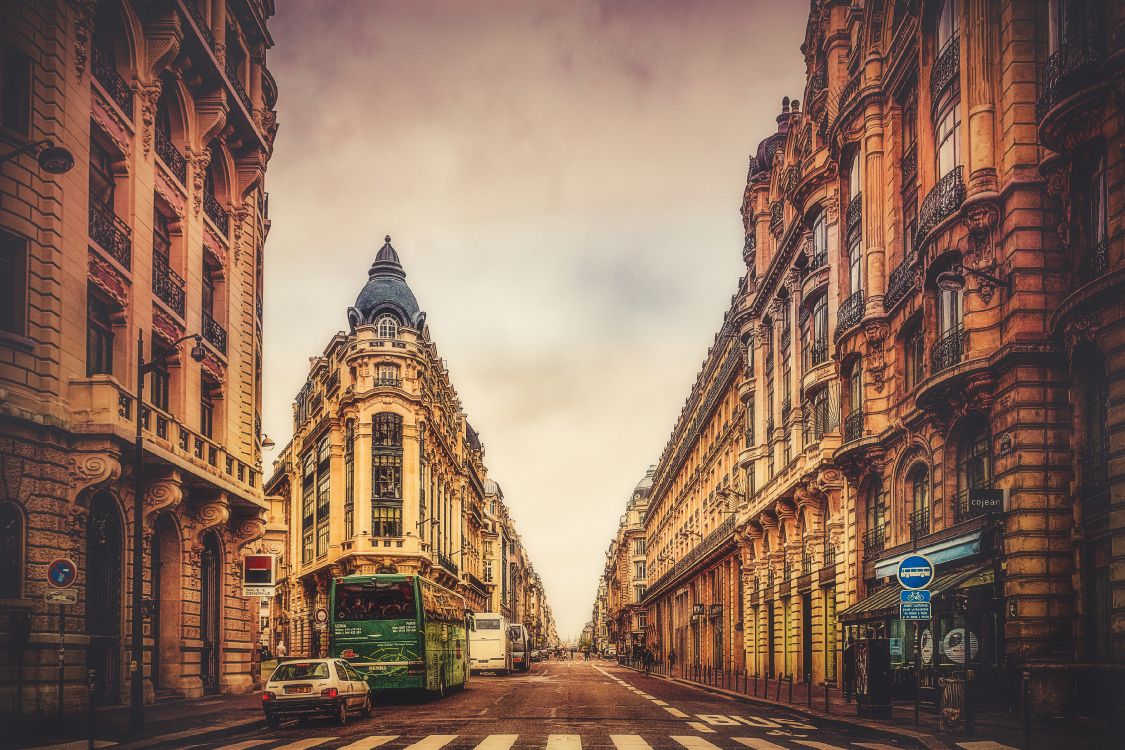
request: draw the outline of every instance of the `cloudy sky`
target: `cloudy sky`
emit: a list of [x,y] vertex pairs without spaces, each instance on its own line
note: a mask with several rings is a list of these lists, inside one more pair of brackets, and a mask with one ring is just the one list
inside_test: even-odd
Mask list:
[[280,129],[268,177],[273,228],[266,248],[265,431],[282,446],[291,434],[291,400],[306,378],[308,361],[341,328],[385,234],[391,235],[469,416],[484,440],[490,474],[500,483],[537,570],[541,573],[563,637],[575,636],[589,616],[604,553],[630,491],[661,451],[742,273],[740,206],[749,153],[774,129],[782,95],[801,97],[804,68],[800,48],[808,6],[805,0],[408,0],[376,2],[278,2],[269,64],[280,86]]

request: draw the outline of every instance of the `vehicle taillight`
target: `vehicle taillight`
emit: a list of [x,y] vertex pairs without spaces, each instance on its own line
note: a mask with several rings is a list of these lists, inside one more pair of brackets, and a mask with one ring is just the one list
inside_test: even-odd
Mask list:
[[276,698],[275,694],[272,692],[266,691],[262,693],[262,701],[266,702],[277,699]]
[[334,687],[329,688],[324,688],[321,692],[322,697],[326,697],[333,698],[338,696],[338,690]]
[[354,650],[350,649],[346,649],[341,652],[341,657],[349,659],[354,658],[358,655]]

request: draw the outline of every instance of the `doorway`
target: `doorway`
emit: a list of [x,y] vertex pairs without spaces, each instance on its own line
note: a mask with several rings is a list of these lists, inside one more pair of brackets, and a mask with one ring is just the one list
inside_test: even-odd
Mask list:
[[219,692],[219,679],[222,597],[222,557],[218,539],[212,531],[204,535],[200,572],[201,600],[200,630],[202,645],[200,673],[204,694],[213,694]]
[[93,688],[91,699],[95,705],[110,705],[119,703],[121,698],[123,595],[124,533],[122,517],[112,496],[100,491],[92,499],[86,529],[87,584],[86,590],[87,630],[90,640],[87,656],[87,668],[93,671]]
[[169,514],[163,514],[156,520],[150,557],[153,607],[152,630],[155,640],[151,660],[151,679],[156,690],[173,690],[180,686],[181,642],[181,550],[179,532],[175,522]]

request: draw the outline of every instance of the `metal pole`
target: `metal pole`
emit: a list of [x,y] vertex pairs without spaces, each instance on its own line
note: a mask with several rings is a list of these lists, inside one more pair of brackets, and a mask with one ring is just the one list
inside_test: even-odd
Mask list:
[[1023,680],[1023,733],[1024,737],[1023,750],[1030,750],[1031,746],[1031,698],[1030,673],[1026,671],[1022,674]]
[[87,750],[95,750],[95,716],[94,703],[95,681],[95,670],[91,669],[88,672],[88,680],[87,684],[88,694],[87,725]]
[[920,649],[921,627],[920,622],[915,622],[914,629],[915,633],[914,644],[915,666],[915,674],[916,680],[914,702],[914,726],[919,726],[920,719],[919,715],[920,705],[921,671],[921,653]]
[[64,717],[64,684],[65,662],[65,606],[59,603],[58,610],[58,638],[57,661],[57,715],[60,720]]
[[135,733],[144,729],[143,648],[143,502],[143,437],[142,433],[144,366],[144,348],[143,331],[138,330],[135,415],[136,422],[134,467],[133,538],[131,615],[130,705],[129,710],[129,731]]
[[829,686],[828,682],[829,681],[825,680],[824,685],[824,693],[825,713],[828,714],[830,713]]

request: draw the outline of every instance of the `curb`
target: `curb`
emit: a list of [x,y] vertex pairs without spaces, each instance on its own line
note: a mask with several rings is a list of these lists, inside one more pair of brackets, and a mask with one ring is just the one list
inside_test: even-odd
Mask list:
[[[679,678],[650,673],[651,677],[697,689],[701,691],[741,700],[748,703],[786,710],[826,723],[860,728],[916,743],[930,750],[948,750],[952,746],[938,736],[929,733],[891,727],[870,720],[831,715],[794,704],[782,703],[721,688],[700,684]],[[624,667],[638,673],[644,672],[633,667]]]
[[260,717],[222,725],[211,729],[191,729],[178,732],[139,739],[133,742],[123,742],[112,750],[145,750],[169,743],[188,738],[201,742],[205,742],[233,735],[266,727],[265,717]]

